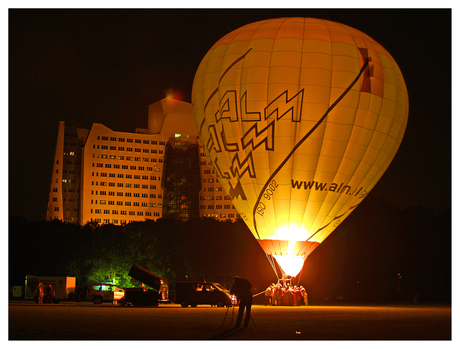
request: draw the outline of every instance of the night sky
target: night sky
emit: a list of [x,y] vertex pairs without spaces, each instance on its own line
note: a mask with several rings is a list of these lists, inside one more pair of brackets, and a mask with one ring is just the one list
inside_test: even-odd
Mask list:
[[312,17],[336,21],[363,31],[385,47],[396,60],[404,76],[409,94],[409,121],[403,142],[394,160],[371,194],[401,206],[427,206],[437,213],[451,206],[451,10],[445,10],[232,10],[42,10],[9,10],[9,83],[8,118],[9,176],[8,181],[9,215],[21,215],[32,221],[45,218],[58,125],[58,121],[65,121],[68,126],[90,128],[93,123],[101,123],[115,131],[135,132],[135,128],[147,128],[148,106],[166,96],[167,91],[172,90],[181,94],[182,100],[190,102],[194,75],[201,60],[214,43],[229,32],[251,22],[278,17]]

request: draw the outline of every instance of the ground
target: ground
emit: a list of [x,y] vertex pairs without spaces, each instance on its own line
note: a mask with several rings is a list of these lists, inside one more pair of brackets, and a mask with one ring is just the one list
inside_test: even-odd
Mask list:
[[260,305],[253,306],[251,322],[247,328],[233,329],[239,308],[222,308],[207,306],[182,308],[178,305],[161,305],[157,307],[122,307],[109,304],[95,305],[88,302],[66,302],[38,305],[31,301],[9,301],[9,340],[53,339],[71,340],[75,339],[94,340],[204,340],[208,339],[255,340],[451,340],[451,306],[412,305],[378,306],[330,306],[272,307]]

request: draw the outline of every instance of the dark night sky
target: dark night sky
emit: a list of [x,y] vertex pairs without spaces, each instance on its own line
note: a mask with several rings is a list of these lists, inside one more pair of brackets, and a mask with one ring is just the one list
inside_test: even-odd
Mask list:
[[148,105],[165,97],[165,91],[169,89],[180,91],[184,100],[190,102],[191,89],[195,72],[201,60],[212,45],[225,34],[246,24],[260,20],[278,17],[315,17],[339,22],[363,31],[384,46],[393,56],[401,68],[409,93],[409,122],[403,142],[393,162],[371,194],[405,207],[409,205],[430,207],[436,213],[451,206],[451,10],[320,10],[316,9],[288,10],[158,10],[14,10],[9,10],[9,117],[8,121],[9,173],[9,214],[23,216],[31,220],[41,220],[45,217],[58,124],[61,120],[70,126],[88,128],[97,121],[116,131],[134,132],[135,128],[147,128]]

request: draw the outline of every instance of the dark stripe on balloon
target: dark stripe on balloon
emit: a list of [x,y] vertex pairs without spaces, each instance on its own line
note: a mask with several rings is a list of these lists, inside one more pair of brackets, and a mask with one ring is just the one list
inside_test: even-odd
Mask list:
[[314,236],[322,230],[329,226],[333,221],[344,216],[345,215],[350,211],[351,211],[356,208],[359,204],[355,204],[357,205],[352,206],[344,213],[333,218],[329,223],[322,227],[318,229],[315,233],[310,236],[307,240],[313,237]]
[[[251,48],[249,48],[244,55],[243,55],[235,60],[225,71],[219,80],[218,86],[224,77],[232,67],[240,61],[244,59],[247,54],[253,49]],[[204,109],[204,113],[210,101],[218,91],[219,87],[216,87],[216,88],[211,94],[208,98],[205,104]]]
[[198,135],[200,138],[202,131],[202,129],[205,123],[206,119],[205,117],[204,117],[200,125],[199,133]]
[[[294,147],[288,155],[282,162],[278,168],[274,171],[265,184],[260,192],[257,200],[254,206],[253,211],[253,222],[256,234],[260,240],[260,238],[257,227],[256,218],[256,211],[261,199],[263,194],[273,179],[282,168],[292,156],[295,152],[303,143],[319,126],[326,118],[328,115],[346,95],[353,87],[360,78],[363,73],[367,67],[369,62],[368,58],[364,63],[357,76],[351,83],[348,87],[328,109],[324,115],[321,118],[313,127]],[[315,234],[319,231],[318,230]],[[324,227],[319,230],[324,228]]]

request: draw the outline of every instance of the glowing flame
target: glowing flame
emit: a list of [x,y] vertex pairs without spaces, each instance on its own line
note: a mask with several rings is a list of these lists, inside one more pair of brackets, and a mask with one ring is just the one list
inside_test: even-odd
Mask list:
[[295,243],[297,242],[291,240],[289,243],[288,248],[284,255],[273,255],[281,268],[286,275],[292,276],[296,276],[301,270],[303,266],[305,258],[302,256],[295,255]]
[[297,275],[303,267],[304,261],[303,257],[299,256],[285,255],[273,255],[283,271],[286,275],[293,276],[297,276]]

